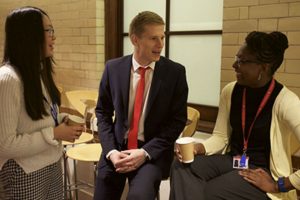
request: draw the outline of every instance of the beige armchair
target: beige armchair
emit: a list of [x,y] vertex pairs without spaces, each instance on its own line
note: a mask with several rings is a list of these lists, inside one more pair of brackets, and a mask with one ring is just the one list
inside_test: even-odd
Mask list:
[[196,109],[188,106],[187,108],[188,118],[187,124],[184,129],[181,135],[181,137],[192,137],[196,131],[199,119],[200,119],[200,112]]
[[69,102],[74,109],[78,111],[82,116],[86,117],[87,113],[89,112],[93,113],[93,109],[96,107],[96,103],[98,96],[98,91],[96,90],[76,90],[72,91],[69,91],[65,92],[66,97]]

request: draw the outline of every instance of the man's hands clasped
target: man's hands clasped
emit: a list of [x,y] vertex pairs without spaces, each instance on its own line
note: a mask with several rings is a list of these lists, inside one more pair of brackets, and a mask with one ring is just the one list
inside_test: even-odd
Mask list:
[[131,149],[133,150],[117,151],[113,152],[110,156],[110,159],[114,166],[116,170],[116,172],[121,173],[127,173],[135,170],[139,168],[146,160],[146,155],[144,150],[142,149]]

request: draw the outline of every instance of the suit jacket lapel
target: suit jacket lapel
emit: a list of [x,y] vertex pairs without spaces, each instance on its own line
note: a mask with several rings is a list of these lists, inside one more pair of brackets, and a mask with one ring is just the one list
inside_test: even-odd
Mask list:
[[130,78],[131,74],[132,60],[132,55],[127,57],[126,58],[123,65],[120,68],[120,72],[119,70],[120,76],[119,75],[120,80],[120,84],[122,95],[121,93],[124,111],[126,118],[126,122],[125,122],[128,126],[128,110],[129,94]]
[[148,99],[148,103],[146,113],[146,118],[148,114],[158,93],[159,89],[161,85],[161,76],[163,76],[163,67],[160,63],[159,61],[157,62],[156,62],[151,85],[150,90],[149,96]]

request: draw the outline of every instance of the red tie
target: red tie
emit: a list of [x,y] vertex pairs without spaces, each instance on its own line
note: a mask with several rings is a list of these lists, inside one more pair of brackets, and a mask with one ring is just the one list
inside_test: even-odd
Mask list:
[[140,118],[142,111],[143,100],[145,84],[145,72],[148,68],[149,67],[143,68],[145,67],[139,67],[140,77],[140,79],[137,87],[134,105],[133,112],[130,129],[128,135],[128,149],[135,149],[138,147],[137,143],[139,123]]

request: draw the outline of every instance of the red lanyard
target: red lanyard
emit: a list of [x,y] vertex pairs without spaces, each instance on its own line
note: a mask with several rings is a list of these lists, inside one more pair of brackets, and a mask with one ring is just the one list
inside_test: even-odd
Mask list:
[[243,149],[244,153],[247,151],[248,143],[249,138],[255,121],[260,113],[264,107],[269,98],[273,91],[275,86],[275,81],[273,78],[272,81],[260,104],[253,121],[251,124],[250,129],[249,127],[247,138],[246,138],[245,134],[245,130],[246,112],[246,89],[245,87],[243,91],[242,108],[242,126],[244,145]]

